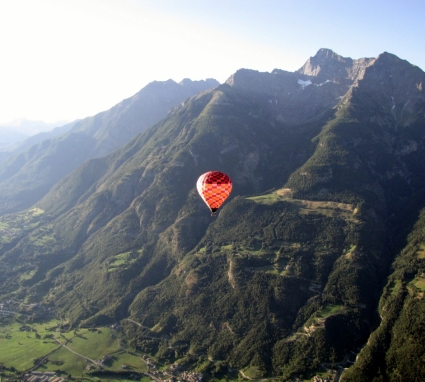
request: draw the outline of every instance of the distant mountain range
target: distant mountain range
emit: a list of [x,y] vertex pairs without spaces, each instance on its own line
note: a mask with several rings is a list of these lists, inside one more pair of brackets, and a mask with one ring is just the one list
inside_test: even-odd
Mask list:
[[88,159],[105,155],[116,149],[127,142],[136,135],[166,116],[169,109],[179,104],[189,97],[219,84],[216,80],[210,79],[203,81],[193,81],[186,79],[178,83],[171,80],[163,82],[152,82],[131,98],[125,100],[109,110],[53,130],[52,132],[39,134],[28,139],[19,145],[14,150],[3,155],[3,162],[0,168],[0,214],[10,212],[29,207],[47,193],[54,184],[71,171]]
[[26,136],[32,136],[44,132],[52,131],[55,127],[62,126],[68,123],[70,121],[60,121],[52,123],[48,123],[43,121],[39,121],[29,120],[23,118],[21,119],[17,119],[9,123],[5,124],[0,124],[0,129],[8,129],[17,132]]
[[[240,69],[221,85],[209,81],[196,85],[184,100],[176,101],[187,84],[155,83],[106,112],[79,122],[66,134],[43,142],[10,159],[0,171],[0,191],[3,215],[0,219],[0,299],[23,299],[51,306],[73,326],[96,326],[110,324],[128,317],[142,325],[138,331],[126,320],[120,321],[134,351],[150,354],[163,363],[176,363],[220,379],[235,368],[253,379],[272,377],[284,380],[309,379],[325,370],[342,381],[424,381],[425,332],[423,322],[425,311],[425,116],[424,71],[386,51],[375,58],[350,59],[323,48],[296,72],[277,70],[269,73]],[[211,169],[226,172],[234,182],[231,197],[213,218],[194,187],[199,176]],[[150,119],[142,117],[157,107],[163,110]]]
[[0,126],[0,148],[9,146],[11,144],[25,140],[28,136],[19,132],[14,131],[10,129],[3,127]]
[[7,124],[0,124],[0,160],[5,157],[8,152],[14,150],[19,144],[27,138],[36,135],[49,132],[56,127],[65,125],[67,122],[48,123],[41,121],[33,121],[25,119],[18,119]]
[[[7,139],[4,141],[8,143],[6,143],[3,145],[0,144],[0,163],[5,161],[9,157],[15,156],[20,153],[25,151],[34,145],[48,139],[56,137],[69,131],[78,121],[75,121],[64,125],[56,127],[51,130],[38,133],[29,137],[22,135],[19,133],[12,132],[14,135],[19,134],[15,139],[7,141]],[[5,132],[10,131],[6,129],[2,130],[0,127],[0,137],[4,137]]]

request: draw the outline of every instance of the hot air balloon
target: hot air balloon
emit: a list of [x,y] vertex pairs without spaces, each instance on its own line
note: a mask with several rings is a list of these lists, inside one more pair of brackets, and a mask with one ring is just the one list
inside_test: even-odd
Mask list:
[[232,189],[232,182],[228,175],[218,171],[210,171],[198,177],[197,186],[197,190],[201,197],[205,202],[212,212],[212,216],[214,216],[217,210],[229,196]]

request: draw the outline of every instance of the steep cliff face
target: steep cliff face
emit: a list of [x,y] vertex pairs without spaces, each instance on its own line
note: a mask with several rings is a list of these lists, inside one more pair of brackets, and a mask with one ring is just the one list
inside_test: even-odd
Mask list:
[[343,82],[351,81],[355,81],[363,76],[363,74],[366,68],[375,62],[375,58],[369,58],[353,59],[340,56],[331,50],[322,48],[317,53],[315,56],[310,58],[297,72],[302,74],[319,78]]
[[374,114],[368,117],[373,120],[376,119],[380,124],[384,123],[392,125],[396,128],[406,127],[412,124],[419,118],[423,117],[424,113],[425,94],[422,90],[422,85],[425,80],[424,72],[420,69],[403,60],[389,53],[383,53],[375,60],[374,64],[368,67],[364,74],[364,77],[358,81],[358,98],[363,97],[365,102],[371,102],[380,108],[381,113],[376,106]]
[[292,126],[301,124],[318,117],[338,104],[341,99],[358,80],[362,78],[367,67],[373,64],[375,59],[362,59],[354,60],[342,57],[328,49],[320,49],[315,56],[310,58],[298,71],[292,73],[276,69],[271,73],[261,73],[252,70],[240,69],[225,82],[235,89],[247,92],[259,102],[265,110],[278,120]]

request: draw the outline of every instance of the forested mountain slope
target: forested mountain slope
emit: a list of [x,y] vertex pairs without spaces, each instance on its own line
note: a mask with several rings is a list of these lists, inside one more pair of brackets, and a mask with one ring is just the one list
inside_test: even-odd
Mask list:
[[166,116],[169,110],[191,96],[218,85],[217,80],[195,81],[186,79],[178,83],[171,80],[161,82],[157,81],[150,83],[134,96],[124,100],[109,110],[76,122],[69,132],[34,144],[26,150],[20,150],[3,162],[0,168],[0,215],[5,213],[22,210],[30,206],[46,194],[54,184],[87,160],[105,155],[122,146],[135,136]]
[[423,192],[414,199],[407,211],[406,222],[411,222],[414,218],[418,217],[414,228],[407,238],[407,244],[400,252],[393,265],[393,272],[389,277],[379,303],[380,325],[371,335],[366,345],[359,354],[355,364],[344,376],[344,381],[396,381],[400,380],[419,381],[425,379],[425,371],[423,355],[425,354],[425,326],[423,320],[425,313],[425,301],[424,297],[425,289],[425,212],[423,208],[425,201]]
[[[323,48],[296,73],[276,70],[269,74],[240,69],[225,84],[197,95],[173,110],[167,117],[106,157],[89,160],[55,185],[29,212],[3,217],[4,225],[23,218],[28,222],[16,235],[2,241],[1,257],[0,296],[21,297],[51,305],[74,325],[104,325],[130,316],[145,329],[124,325],[134,348],[153,354],[165,361],[176,361],[216,375],[232,368],[256,370],[258,376],[283,375],[287,377],[313,372],[335,363],[347,367],[382,322],[377,310],[383,289],[388,295],[387,277],[415,218],[405,212],[422,208],[417,200],[424,192],[425,150],[425,98],[422,90],[425,74],[418,68],[386,52],[374,59],[351,60]],[[195,190],[196,179],[204,172],[214,169],[227,173],[233,180],[233,194],[217,216],[213,218]],[[417,285],[420,260],[408,277]],[[352,378],[360,378],[364,370],[356,366],[349,372]],[[378,378],[379,369],[371,369],[369,376]],[[387,342],[380,357],[389,349],[389,358],[392,344]]]

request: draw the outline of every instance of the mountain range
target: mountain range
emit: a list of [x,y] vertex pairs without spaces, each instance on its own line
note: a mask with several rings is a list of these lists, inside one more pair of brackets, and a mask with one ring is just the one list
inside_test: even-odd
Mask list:
[[0,127],[0,148],[5,147],[16,142],[22,141],[23,140],[27,138],[28,137],[24,134],[20,133],[7,128],[4,128]]
[[[425,73],[419,68],[387,52],[375,58],[350,59],[322,48],[295,73],[277,69],[268,74],[242,68],[221,85],[208,81],[177,102],[165,102],[182,85],[171,82],[150,84],[137,95],[98,115],[78,122],[66,135],[45,141],[6,161],[0,172],[3,234],[0,245],[0,298],[20,298],[54,307],[58,315],[76,326],[107,325],[128,317],[141,324],[140,329],[121,321],[134,349],[153,355],[163,362],[175,362],[216,377],[232,369],[255,371],[255,378],[278,376],[287,379],[315,374],[324,368],[344,369],[342,381],[377,381],[424,380],[425,328],[421,320],[425,311],[425,239],[423,234],[425,198]],[[233,193],[216,217],[212,217],[195,190],[196,179],[211,168],[225,172],[233,181]],[[155,117],[145,118],[148,99],[163,107]],[[156,89],[171,86],[159,97]]]
[[[9,156],[10,152],[21,146],[24,141],[28,141],[27,144],[38,142],[48,138],[55,135],[54,130],[57,131],[65,132],[66,128],[60,128],[68,123],[64,121],[60,121],[56,123],[48,123],[41,121],[36,121],[24,119],[18,119],[9,123],[0,125],[0,162]],[[38,140],[34,137],[38,135]]]
[[0,214],[11,212],[28,207],[43,197],[56,182],[90,158],[99,157],[107,154],[116,149],[147,128],[165,116],[170,108],[176,106],[190,96],[217,85],[217,81],[210,79],[203,81],[193,81],[186,79],[178,83],[171,80],[163,82],[156,81],[149,84],[138,93],[132,97],[123,101],[109,110],[55,129],[51,132],[38,134],[25,141],[13,151],[8,153],[1,165],[0,172]]

